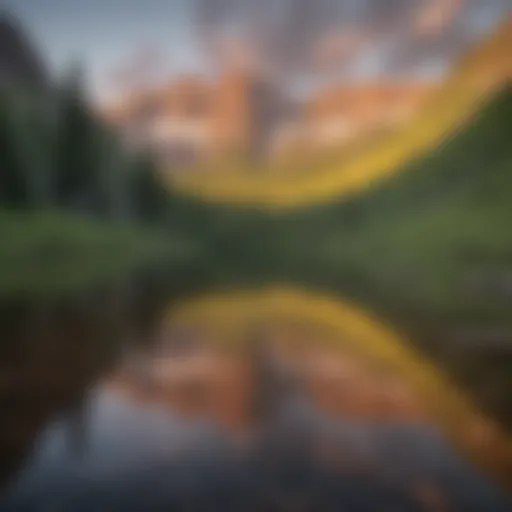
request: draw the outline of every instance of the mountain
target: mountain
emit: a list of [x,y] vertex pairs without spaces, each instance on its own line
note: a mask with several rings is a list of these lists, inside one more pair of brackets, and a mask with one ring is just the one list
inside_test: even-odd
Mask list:
[[0,86],[13,86],[22,85],[32,87],[40,87],[45,85],[47,81],[46,71],[35,48],[30,41],[17,21],[7,14],[0,12]]
[[174,178],[173,185],[179,191],[208,201],[232,204],[263,206],[274,208],[293,208],[326,202],[334,202],[361,192],[386,179],[393,177],[411,162],[428,154],[465,129],[473,120],[495,91],[503,87],[511,77],[511,63],[509,52],[512,47],[511,21],[507,19],[492,36],[477,45],[459,64],[440,89],[427,103],[424,109],[409,124],[371,144],[357,150],[340,160],[333,159],[330,163],[304,170],[298,161],[301,172],[296,174],[260,171],[249,173],[241,165],[230,166],[209,175],[201,174],[182,175]]

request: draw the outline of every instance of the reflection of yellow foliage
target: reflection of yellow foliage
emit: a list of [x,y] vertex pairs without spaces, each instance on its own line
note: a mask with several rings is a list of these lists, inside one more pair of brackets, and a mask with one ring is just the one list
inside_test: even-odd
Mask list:
[[385,364],[412,384],[429,409],[452,440],[482,466],[508,485],[512,486],[512,442],[496,423],[484,417],[447,377],[422,355],[401,335],[368,313],[345,301],[287,288],[274,288],[253,292],[230,293],[203,297],[173,310],[170,322],[190,322],[208,326],[214,333],[218,329],[242,331],[256,325],[272,322],[298,322],[334,332],[346,347]]

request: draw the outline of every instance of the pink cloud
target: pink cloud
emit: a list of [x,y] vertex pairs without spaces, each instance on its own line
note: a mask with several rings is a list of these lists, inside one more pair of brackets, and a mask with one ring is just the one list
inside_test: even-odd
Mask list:
[[108,81],[115,87],[119,89],[144,86],[149,85],[156,80],[162,73],[164,69],[166,60],[162,52],[157,46],[146,44],[136,49],[132,55],[120,66],[108,73]]
[[426,0],[423,8],[419,10],[415,18],[413,29],[416,35],[423,37],[435,37],[451,26],[457,16],[461,11],[464,6],[463,0]]
[[357,57],[372,42],[372,37],[362,26],[358,29],[340,29],[337,31],[329,31],[324,36],[319,38],[312,51],[313,57],[312,59],[316,67],[321,70],[328,70],[334,67],[340,66]]

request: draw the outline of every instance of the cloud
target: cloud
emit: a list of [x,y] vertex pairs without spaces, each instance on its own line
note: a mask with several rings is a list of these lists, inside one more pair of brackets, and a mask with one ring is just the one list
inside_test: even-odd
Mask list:
[[164,73],[168,61],[159,46],[147,44],[136,48],[132,54],[127,58],[125,62],[109,73],[107,79],[112,85],[118,89],[147,86],[157,81]]
[[463,0],[427,0],[423,8],[419,10],[415,18],[413,29],[418,36],[425,37],[434,37],[443,32],[452,25],[456,17],[461,11],[464,4]]
[[389,56],[385,64],[386,72],[391,73],[405,73],[427,67],[429,63],[436,62],[436,67],[442,69],[442,63],[448,63],[454,59],[458,58],[473,40],[474,34],[468,22],[472,5],[466,0],[425,0],[423,8],[418,10],[412,24],[402,35],[402,41]]
[[200,37],[204,40],[206,48],[213,59],[220,58],[221,62],[226,55],[216,55],[219,46],[216,41],[226,39],[226,33],[230,33],[232,41],[237,40],[241,46],[250,47],[252,55],[258,55],[258,61],[265,61],[268,68],[288,73],[296,73],[309,68],[312,63],[314,48],[317,43],[334,24],[340,13],[336,2],[332,0],[212,0],[198,0],[198,25]]
[[313,49],[313,57],[320,67],[329,66],[353,56],[358,53],[369,43],[369,39],[362,30],[340,29],[326,32],[323,36],[319,37]]
[[197,29],[209,58],[223,66],[232,61],[245,61],[272,71],[281,77],[290,79],[310,73],[330,73],[336,69],[356,69],[358,59],[373,63],[371,67],[384,73],[403,72],[429,61],[454,58],[467,44],[471,37],[467,22],[470,10],[495,6],[503,0],[367,0],[363,2],[359,0],[195,0],[197,9]]

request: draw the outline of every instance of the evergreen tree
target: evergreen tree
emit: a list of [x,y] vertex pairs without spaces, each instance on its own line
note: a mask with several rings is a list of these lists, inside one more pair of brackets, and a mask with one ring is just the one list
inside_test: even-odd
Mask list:
[[28,206],[28,193],[20,156],[19,152],[16,150],[15,131],[13,127],[12,110],[8,96],[4,90],[0,96],[0,197],[1,205],[8,207],[15,207],[20,208]]
[[99,201],[97,196],[98,176],[97,164],[99,151],[94,119],[87,106],[82,86],[81,74],[78,69],[73,69],[67,78],[58,94],[58,131],[56,148],[57,156],[55,174],[55,188],[58,204],[62,207],[80,211],[93,213]]
[[137,158],[132,172],[131,187],[137,218],[143,221],[154,222],[164,222],[167,217],[169,200],[169,196],[158,174],[158,170],[152,157],[147,152]]

